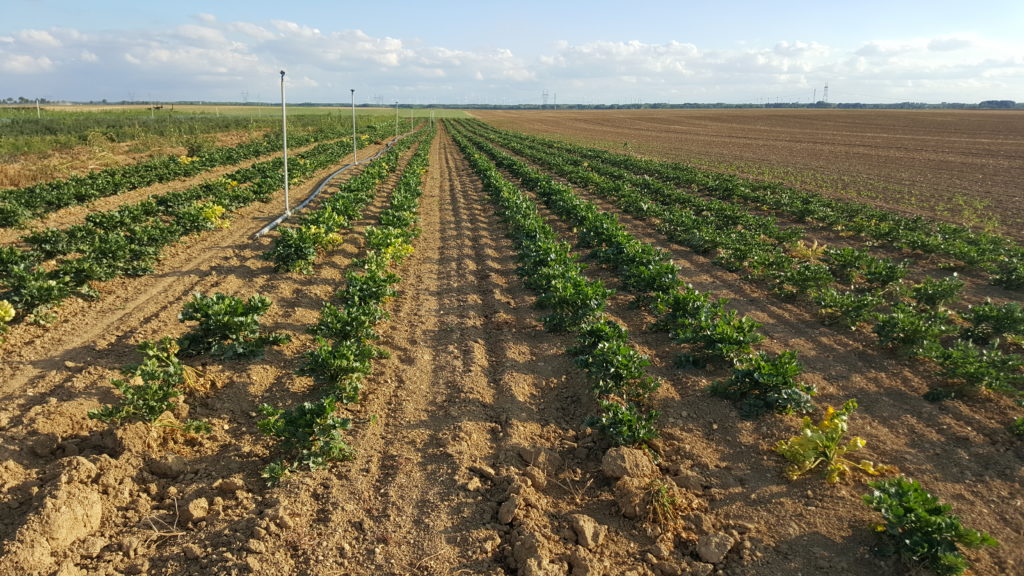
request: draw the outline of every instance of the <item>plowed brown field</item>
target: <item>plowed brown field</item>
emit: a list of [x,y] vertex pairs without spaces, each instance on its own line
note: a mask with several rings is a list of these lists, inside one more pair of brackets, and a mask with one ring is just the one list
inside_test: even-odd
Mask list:
[[474,115],[498,127],[549,136],[621,152],[625,151],[765,180],[781,182],[797,188],[868,202],[882,207],[924,215],[994,231],[1024,240],[1024,113],[1016,111],[786,110],[765,109],[739,110],[495,111],[472,111]]

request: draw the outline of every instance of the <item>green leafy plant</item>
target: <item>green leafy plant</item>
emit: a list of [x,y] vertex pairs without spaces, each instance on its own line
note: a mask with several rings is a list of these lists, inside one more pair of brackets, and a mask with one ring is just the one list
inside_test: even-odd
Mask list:
[[274,262],[275,271],[289,271],[310,274],[319,251],[340,241],[340,236],[320,226],[306,224],[295,227],[284,227],[280,229],[272,247],[266,254],[266,258]]
[[71,294],[71,287],[65,278],[59,274],[50,272],[41,267],[27,261],[8,268],[7,274],[0,280],[8,289],[0,294],[23,315],[26,320],[39,324],[48,324],[55,317],[51,309]]
[[963,337],[983,346],[993,339],[1008,336],[1019,336],[1024,335],[1024,307],[1015,302],[1008,302],[998,306],[987,299],[984,303],[970,307],[960,315],[971,324],[962,330]]
[[933,308],[958,300],[960,292],[964,286],[964,282],[955,274],[946,278],[938,279],[930,277],[925,278],[921,283],[914,285],[911,289],[912,296],[920,305]]
[[831,283],[834,279],[828,268],[823,264],[815,262],[794,261],[791,265],[786,265],[769,271],[766,275],[770,282],[772,291],[783,298],[794,299],[802,294],[811,293],[821,289]]
[[843,438],[847,431],[849,417],[857,407],[856,399],[850,399],[838,411],[829,406],[820,422],[816,425],[810,417],[803,417],[801,435],[779,442],[773,449],[792,463],[786,469],[787,476],[791,479],[795,479],[811,470],[823,465],[827,483],[836,483],[844,476],[848,476],[853,468],[875,476],[884,469],[866,460],[855,462],[845,457],[848,453],[857,451],[864,447],[865,443],[860,437],[854,437],[844,443]]
[[165,337],[157,341],[143,341],[137,348],[143,355],[143,361],[139,364],[124,368],[122,372],[131,378],[111,381],[123,396],[120,403],[89,412],[88,417],[102,421],[117,423],[134,420],[153,422],[165,412],[173,408],[173,399],[181,396],[184,391],[201,392],[207,390],[210,382],[201,372],[182,363],[176,355],[180,348],[173,338]]
[[1024,256],[1019,255],[1015,257],[1005,257],[1001,259],[991,277],[991,283],[1012,290],[1019,290],[1024,288]]
[[908,264],[906,261],[897,263],[889,259],[877,259],[873,258],[865,261],[863,271],[863,278],[870,285],[876,288],[884,288],[898,281],[904,277],[908,268]]
[[316,380],[329,386],[329,394],[345,405],[358,401],[361,380],[372,371],[372,360],[383,355],[383,351],[369,343],[361,340],[343,340],[333,343],[318,337],[317,346],[306,354],[306,362],[300,371],[303,374],[313,376]]
[[881,513],[885,522],[875,527],[886,539],[887,548],[910,566],[927,568],[942,576],[956,576],[964,573],[969,566],[958,546],[973,548],[992,547],[998,545],[997,541],[987,534],[964,527],[958,517],[950,513],[951,507],[923,489],[918,482],[899,477],[869,482],[872,492],[862,498],[874,510]]
[[208,353],[221,358],[262,356],[264,346],[281,344],[290,341],[290,336],[283,333],[263,333],[259,325],[259,318],[272,306],[269,298],[256,294],[247,300],[219,293],[209,297],[197,292],[184,307],[179,317],[180,322],[195,321],[198,325],[178,340],[183,352],[194,354]]
[[828,287],[814,293],[813,300],[819,307],[819,314],[825,324],[837,324],[853,330],[860,324],[870,318],[872,313],[883,303],[882,297],[872,292],[863,293],[851,291],[840,291],[832,287]]
[[713,308],[709,308],[710,315],[701,315],[681,327],[672,330],[672,335],[677,342],[694,345],[692,352],[681,357],[681,361],[697,366],[705,366],[714,362],[724,360],[732,361],[750,355],[752,345],[764,340],[759,331],[761,324],[747,316],[740,316],[736,310],[723,310],[717,311]]
[[999,341],[995,340],[987,347],[978,346],[969,341],[958,340],[956,343],[936,354],[935,359],[941,369],[941,374],[947,381],[947,385],[930,391],[926,395],[927,399],[936,400],[964,396],[973,396],[983,389],[988,389],[1011,393],[1019,393],[1016,386],[1024,381],[1024,372],[1020,371],[1024,363],[1024,359],[1016,355],[1004,354],[998,347]]
[[356,452],[345,442],[342,432],[351,428],[352,420],[335,415],[336,401],[330,396],[315,402],[307,402],[288,410],[277,409],[265,404],[259,407],[259,414],[264,417],[257,424],[260,431],[282,441],[282,448],[290,454],[286,459],[277,461],[264,468],[263,475],[271,485],[275,484],[284,476],[301,468],[316,470],[334,462],[352,460]]
[[837,280],[845,284],[853,284],[862,272],[869,264],[873,258],[867,251],[849,247],[841,248],[825,248],[828,267]]
[[375,330],[375,325],[389,317],[389,313],[381,306],[374,304],[365,304],[360,306],[338,307],[330,303],[325,303],[321,310],[317,324],[310,327],[309,331],[315,335],[336,340],[375,340],[379,337]]
[[882,345],[911,356],[928,356],[936,354],[941,336],[955,332],[956,329],[947,313],[939,310],[918,310],[908,304],[898,303],[893,306],[889,314],[881,314],[873,330]]
[[598,396],[615,395],[631,402],[640,402],[660,386],[658,380],[647,375],[645,370],[650,364],[650,360],[630,346],[628,336],[620,325],[609,320],[592,324],[581,330],[577,337],[577,344],[569,350],[570,354],[576,355],[576,362],[587,371],[593,381],[592,389]]
[[646,409],[639,405],[632,403],[625,403],[620,400],[610,399],[598,399],[600,414],[588,420],[588,425],[595,427],[608,437],[612,444],[620,446],[634,446],[648,442],[658,437],[656,423],[659,413],[655,410]]
[[1013,422],[1010,427],[1010,431],[1014,434],[1018,436],[1024,436],[1024,416],[1015,418]]
[[803,371],[794,351],[786,350],[773,357],[767,353],[762,352],[736,360],[732,376],[727,380],[716,382],[709,387],[712,394],[736,402],[743,417],[756,417],[768,412],[786,414],[794,412],[808,412],[813,409],[811,397],[816,391],[813,386],[797,382],[796,377]]
[[163,413],[173,408],[173,399],[181,395],[181,391],[175,389],[173,385],[163,380],[145,380],[138,375],[128,380],[119,379],[111,381],[122,394],[122,399],[120,403],[113,405],[108,405],[88,413],[87,417],[109,423],[118,423],[134,420],[153,422]]

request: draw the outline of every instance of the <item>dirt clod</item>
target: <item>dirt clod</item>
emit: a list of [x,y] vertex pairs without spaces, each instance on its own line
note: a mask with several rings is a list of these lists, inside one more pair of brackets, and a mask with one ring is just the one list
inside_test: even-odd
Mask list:
[[578,543],[585,548],[592,550],[596,549],[602,542],[607,532],[607,527],[600,524],[595,520],[587,515],[577,514],[572,516],[572,523]]
[[725,533],[717,532],[701,536],[698,540],[696,548],[697,553],[704,562],[715,564],[722,562],[735,543],[735,539]]
[[625,447],[616,447],[607,451],[602,459],[601,469],[606,476],[613,479],[617,479],[627,476],[637,478],[650,477],[658,473],[657,468],[646,452],[637,449]]
[[162,478],[173,479],[178,477],[185,473],[188,469],[188,463],[183,457],[175,453],[168,453],[158,459],[151,461],[148,466],[149,471],[153,474]]

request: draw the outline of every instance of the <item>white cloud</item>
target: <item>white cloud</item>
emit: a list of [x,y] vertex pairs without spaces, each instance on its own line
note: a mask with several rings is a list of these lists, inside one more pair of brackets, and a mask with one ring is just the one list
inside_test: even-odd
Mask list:
[[211,27],[186,24],[177,28],[175,32],[178,37],[183,41],[204,46],[217,46],[225,44],[227,40],[221,31]]
[[237,32],[245,35],[255,40],[262,41],[270,40],[276,37],[274,33],[258,25],[247,22],[233,22],[228,25],[227,30],[231,32]]
[[23,54],[9,54],[0,52],[0,71],[17,75],[36,75],[49,72],[54,68],[54,64],[48,57],[44,56],[36,57]]
[[63,44],[55,38],[50,32],[42,30],[27,29],[19,32],[17,37],[19,41],[31,46],[42,47],[59,47]]
[[317,38],[321,36],[320,30],[312,27],[304,26],[293,22],[281,20],[272,20],[271,24],[281,32],[287,36],[308,38]]
[[855,52],[856,55],[869,58],[888,58],[909,52],[913,50],[913,46],[907,43],[900,43],[873,41],[865,44]]
[[929,41],[927,48],[932,51],[953,51],[971,47],[974,44],[972,40],[966,38],[952,37],[945,37],[943,38],[936,38]]
[[749,41],[731,49],[714,49],[683,41],[604,40],[578,43],[558,41],[529,56],[507,48],[469,49],[373,35],[357,29],[323,29],[290,20],[222,22],[210,14],[199,14],[186,23],[152,31],[81,32],[73,29],[19,30],[0,37],[0,85],[25,85],[24,78],[66,87],[67,92],[52,96],[73,99],[118,99],[152,90],[156,99],[238,99],[241,91],[270,100],[280,68],[286,69],[297,101],[338,101],[338,86],[346,87],[340,99],[347,99],[347,87],[401,101],[471,95],[483,101],[537,102],[543,89],[559,93],[559,102],[672,101],[752,101],[769,96],[808,101],[813,88],[831,82],[833,99],[847,90],[861,100],[979,101],[995,89],[1024,100],[1024,51],[1019,44],[1002,44],[968,35],[868,40],[849,50],[811,40],[780,40],[766,45]]

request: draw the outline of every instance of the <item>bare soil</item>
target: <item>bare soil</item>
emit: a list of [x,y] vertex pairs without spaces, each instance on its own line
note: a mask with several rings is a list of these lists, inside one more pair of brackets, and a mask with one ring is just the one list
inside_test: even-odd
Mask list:
[[[677,346],[644,328],[651,319],[621,294],[611,302],[610,314],[626,324],[665,382],[656,397],[663,437],[650,452],[612,450],[583,423],[595,409],[583,375],[566,353],[572,337],[543,331],[532,294],[522,286],[504,226],[452,141],[442,132],[433,144],[414,253],[395,271],[403,278],[380,343],[391,355],[377,362],[359,403],[352,407],[354,461],[291,477],[268,489],[259,471],[275,457],[272,444],[256,430],[258,405],[290,406],[315,396],[312,381],[295,373],[313,340],[305,331],[343,280],[344,269],[362,250],[362,231],[387,203],[384,192],[313,275],[276,274],[261,255],[271,241],[250,236],[276,214],[281,198],[238,211],[230,229],[205,233],[169,250],[155,275],[106,283],[99,301],[65,303],[53,327],[14,326],[0,346],[0,552],[0,574],[255,574],[368,575],[529,574],[618,575],[903,574],[895,560],[876,556],[870,525],[878,519],[859,499],[865,488],[855,481],[830,488],[817,476],[790,483],[770,447],[798,431],[798,418],[777,416],[751,422],[703,389],[724,372],[675,368]],[[913,363],[879,352],[866,334],[826,330],[798,306],[779,303],[694,255],[661,239],[643,223],[623,218],[633,232],[673,253],[694,286],[732,299],[730,305],[766,324],[767,349],[797,348],[822,406],[857,397],[861,405],[850,426],[868,442],[865,456],[898,467],[950,502],[968,526],[988,531],[1002,543],[998,549],[967,553],[979,575],[1016,574],[1024,568],[1024,448],[1004,428],[1015,408],[1003,397],[933,404],[920,399],[929,378]],[[294,338],[257,361],[203,362],[219,383],[208,395],[188,397],[177,415],[211,420],[214,434],[196,437],[144,423],[113,428],[87,418],[86,412],[117,399],[109,380],[136,358],[138,342],[185,332],[176,315],[193,291],[268,295],[275,304],[262,322],[268,329],[288,331]],[[676,500],[676,518],[656,521],[653,495]],[[592,266],[589,273],[618,288],[614,275]]]
[[1020,184],[1024,176],[1024,113],[1009,111],[794,110],[746,109],[738,110],[496,111],[473,111],[473,115],[496,126],[667,160],[784,184],[980,228],[988,228],[1019,240],[1024,239],[1024,191]]

